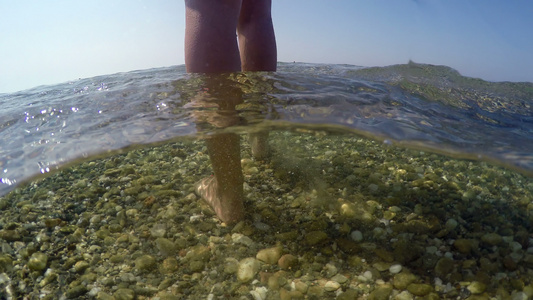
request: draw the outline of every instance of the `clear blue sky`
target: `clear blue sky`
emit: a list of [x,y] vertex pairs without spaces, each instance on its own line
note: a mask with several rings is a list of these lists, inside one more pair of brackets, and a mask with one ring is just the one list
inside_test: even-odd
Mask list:
[[[273,0],[273,16],[277,38],[279,61],[351,64],[365,66],[381,66],[411,61],[452,66],[464,75],[494,81],[533,81],[533,1],[525,0],[510,1],[492,0],[426,0]],[[20,1],[0,0],[0,93],[11,92],[45,84],[50,84],[111,73],[183,64],[184,16],[184,4],[182,0],[90,0],[84,1],[58,0],[26,0]]]

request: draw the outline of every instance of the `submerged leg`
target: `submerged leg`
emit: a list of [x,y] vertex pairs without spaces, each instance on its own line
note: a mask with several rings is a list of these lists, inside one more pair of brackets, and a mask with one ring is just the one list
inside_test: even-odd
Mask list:
[[214,173],[214,177],[209,177],[202,180],[198,183],[196,188],[197,192],[213,209],[219,218],[224,222],[230,224],[240,221],[243,217],[244,213],[243,202],[244,198],[243,187],[244,182],[241,165],[240,150],[240,137],[236,134],[229,133],[214,135],[206,140],[210,158]]

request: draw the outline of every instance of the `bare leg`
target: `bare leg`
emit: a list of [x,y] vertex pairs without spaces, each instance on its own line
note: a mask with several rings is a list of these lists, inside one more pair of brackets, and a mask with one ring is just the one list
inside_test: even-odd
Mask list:
[[[239,20],[238,29],[239,47],[242,67],[242,71],[276,71],[277,61],[277,49],[271,13],[271,0],[243,0]],[[268,140],[268,132],[263,132],[250,134],[249,139],[251,146],[253,157],[257,159],[264,159],[269,155]]]
[[240,56],[242,67],[242,71],[276,71],[277,59],[277,50],[275,37],[271,14],[271,0],[243,0],[237,27],[238,32]]
[[[186,0],[186,23],[185,46],[185,59],[187,72],[202,73],[217,73],[236,72],[241,70],[240,59],[236,35],[236,29],[241,6],[241,0],[218,0],[214,1],[194,0]],[[200,181],[197,185],[197,191],[200,196],[209,203],[219,218],[226,223],[234,223],[243,218],[243,178],[240,160],[240,149],[239,138],[235,133],[211,136],[206,143],[213,168],[214,176]],[[221,103],[219,109],[226,110],[234,109],[235,103]],[[211,89],[224,87],[207,87]]]
[[218,0],[214,1],[196,0],[185,0],[186,10],[185,51],[185,60],[187,72],[200,73],[213,73],[236,72],[241,71],[239,52],[235,33],[241,7],[241,0]]

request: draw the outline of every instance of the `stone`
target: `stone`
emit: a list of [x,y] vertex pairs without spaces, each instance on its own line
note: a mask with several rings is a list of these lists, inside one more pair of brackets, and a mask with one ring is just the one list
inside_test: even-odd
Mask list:
[[422,284],[412,283],[408,285],[407,290],[413,295],[422,297],[427,295],[432,292],[433,292],[433,288],[431,285],[427,284]]
[[339,300],[349,300],[358,299],[359,294],[357,290],[352,289],[348,289],[337,297],[336,299]]
[[312,231],[308,233],[307,233],[305,237],[305,240],[308,245],[311,246],[319,245],[327,241],[328,240],[328,236],[325,232],[321,231]]
[[281,256],[278,262],[279,267],[284,270],[289,270],[294,268],[298,263],[298,258],[295,256],[291,254],[286,254],[282,256]]
[[173,257],[169,257],[165,259],[160,266],[160,269],[162,273],[167,274],[172,273],[178,270],[179,266],[177,259]]
[[393,279],[393,287],[399,290],[404,290],[412,283],[416,280],[416,276],[411,273],[402,272],[395,275]]
[[115,299],[116,300],[131,300],[135,299],[135,293],[133,290],[125,288],[119,288],[113,295]]
[[260,250],[256,255],[256,259],[263,262],[267,264],[273,265],[277,263],[281,256],[282,252],[282,248],[278,246],[275,247],[269,248],[268,248]]
[[361,242],[363,239],[363,235],[361,231],[355,230],[356,231],[352,231],[350,235],[351,239],[356,242]]
[[81,285],[77,285],[68,289],[65,293],[66,298],[69,299],[75,299],[80,297],[84,295],[88,292],[88,290],[85,286]]
[[139,270],[143,271],[152,269],[155,266],[156,262],[155,258],[150,255],[145,255],[138,257],[135,261],[135,265]]
[[155,243],[157,248],[163,256],[170,256],[175,254],[176,250],[176,246],[173,242],[168,239],[160,237],[162,238],[156,238]]
[[467,287],[468,290],[473,294],[479,294],[483,293],[486,289],[486,285],[484,283],[477,281],[472,281]]
[[82,260],[75,263],[73,267],[76,273],[82,273],[90,266],[88,262]]
[[29,269],[36,271],[41,271],[45,269],[47,265],[48,260],[48,256],[45,254],[40,252],[36,252],[31,255],[27,265]]
[[454,246],[460,253],[465,254],[470,254],[471,251],[474,245],[473,244],[471,240],[467,239],[458,239],[454,241]]
[[251,280],[255,277],[258,272],[260,268],[260,264],[258,260],[254,258],[250,257],[251,258],[245,258],[240,261],[238,266],[237,275],[237,279],[242,282],[247,282]]
[[392,292],[392,286],[391,286],[387,284],[383,284],[385,285],[380,285],[375,288],[370,294],[369,300],[370,299],[375,300],[388,300]]
[[407,291],[402,291],[401,293],[397,294],[394,298],[394,300],[412,300],[415,298]]
[[332,292],[338,290],[340,287],[341,286],[340,283],[333,281],[330,280],[329,282],[328,280],[324,286],[324,290],[330,292]]
[[450,258],[446,257],[442,257],[442,258],[438,260],[435,266],[434,270],[436,275],[442,279],[446,278],[448,274],[449,274],[453,271],[454,267],[454,261]]
[[390,266],[389,271],[392,274],[396,274],[400,273],[402,269],[402,265],[400,264],[394,264]]
[[481,237],[481,241],[489,245],[494,246],[498,245],[501,243],[503,239],[502,238],[499,234],[495,233],[487,233],[482,236]]

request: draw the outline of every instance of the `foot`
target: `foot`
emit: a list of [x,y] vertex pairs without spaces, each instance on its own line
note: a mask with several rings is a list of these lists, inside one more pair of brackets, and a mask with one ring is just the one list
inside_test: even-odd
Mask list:
[[242,185],[239,187],[220,189],[218,187],[217,181],[215,176],[211,176],[201,180],[197,183],[195,188],[197,195],[207,202],[214,211],[220,220],[227,224],[233,224],[238,222],[243,219],[244,214],[242,189]]

